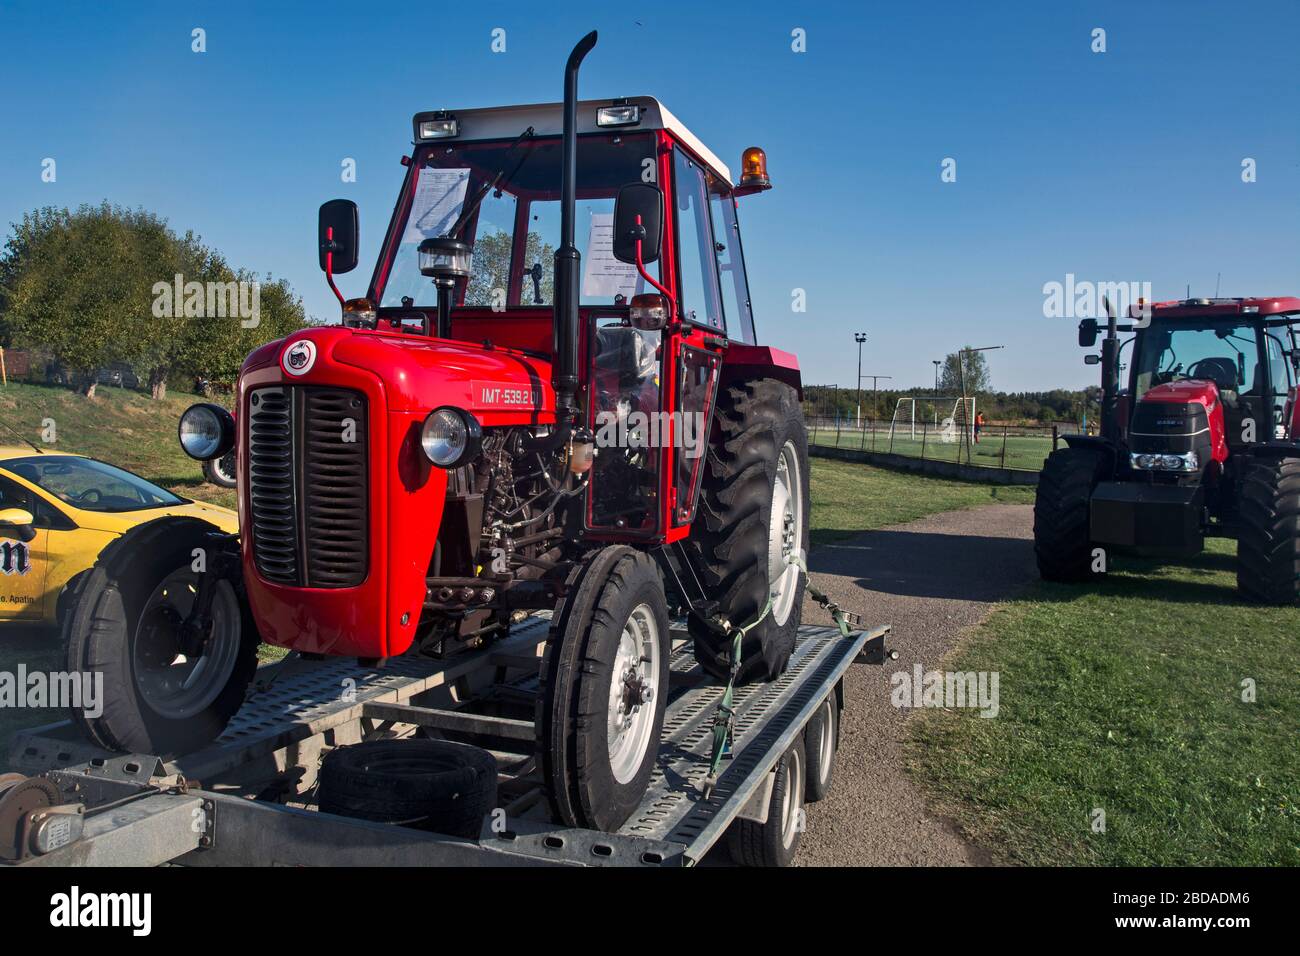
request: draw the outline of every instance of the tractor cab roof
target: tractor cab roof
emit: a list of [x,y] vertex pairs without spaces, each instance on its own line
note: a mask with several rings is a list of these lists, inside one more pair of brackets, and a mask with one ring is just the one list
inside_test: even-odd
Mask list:
[[[1245,321],[1252,321],[1259,318],[1274,320],[1268,324],[1286,324],[1290,322],[1300,322],[1300,298],[1285,296],[1281,297],[1239,298],[1198,298],[1151,303],[1152,319],[1159,320],[1201,319],[1240,316]],[[1133,317],[1138,317],[1140,307],[1135,306],[1129,311]]]
[[[413,119],[415,142],[420,145],[436,142],[459,142],[493,140],[512,140],[531,125],[537,137],[559,137],[563,128],[563,106],[560,102],[470,109],[445,110],[417,113]],[[577,106],[577,134],[666,130],[729,184],[733,183],[728,167],[676,117],[654,97],[635,96],[622,98],[578,101]],[[455,124],[442,130],[436,137],[421,136],[421,124],[434,120],[455,120]],[[638,107],[617,117],[621,122],[602,121],[597,117],[600,111],[612,107]]]

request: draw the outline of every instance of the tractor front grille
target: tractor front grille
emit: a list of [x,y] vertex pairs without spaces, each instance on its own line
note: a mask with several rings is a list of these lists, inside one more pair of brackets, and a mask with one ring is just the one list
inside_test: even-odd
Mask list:
[[359,585],[368,573],[369,518],[367,409],[364,395],[352,390],[313,386],[272,386],[252,390],[249,400],[249,492],[253,560],[260,576],[269,581],[285,585],[318,588],[339,588]]

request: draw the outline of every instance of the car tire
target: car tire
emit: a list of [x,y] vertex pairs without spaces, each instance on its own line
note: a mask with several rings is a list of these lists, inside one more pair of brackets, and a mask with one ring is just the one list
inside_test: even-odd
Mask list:
[[223,488],[232,489],[236,487],[236,454],[233,450],[221,458],[202,461],[202,472],[206,481]]

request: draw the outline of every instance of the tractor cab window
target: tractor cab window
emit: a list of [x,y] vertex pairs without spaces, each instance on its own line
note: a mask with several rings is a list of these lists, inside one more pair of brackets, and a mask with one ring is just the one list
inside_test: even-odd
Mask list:
[[1254,332],[1232,321],[1201,324],[1156,324],[1143,331],[1135,358],[1135,390],[1138,401],[1151,388],[1171,382],[1192,379],[1208,380],[1215,384],[1227,406],[1235,405],[1239,396],[1250,388],[1258,349]]
[[755,332],[735,203],[726,184],[710,174],[708,180],[713,237],[723,306],[723,318],[730,335],[748,344],[756,344]]
[[[1280,339],[1273,332],[1265,332],[1265,345],[1267,356],[1267,366],[1258,370],[1260,375],[1267,375],[1273,413],[1274,425],[1284,425],[1287,399],[1293,384],[1293,375],[1287,352]],[[1262,393],[1262,387],[1253,390]]]
[[704,168],[677,148],[674,152],[674,195],[673,216],[678,238],[680,286],[680,309],[683,316],[696,323],[725,329],[717,281],[717,264]]
[[[471,276],[457,291],[458,301],[465,306],[499,308],[553,304],[553,257],[560,243],[561,142],[557,137],[510,142],[470,143],[422,147],[415,155],[407,192],[399,206],[375,283],[382,286],[381,307],[436,307],[436,287],[419,272],[417,246],[426,238],[447,236],[478,195],[501,174],[463,225],[458,236],[472,244]],[[616,261],[612,254],[612,227],[615,198],[622,184],[642,181],[647,162],[653,167],[656,145],[652,133],[578,137],[575,244],[582,257],[580,300],[583,305],[619,305],[646,287],[634,266]],[[658,279],[659,264],[646,267]]]

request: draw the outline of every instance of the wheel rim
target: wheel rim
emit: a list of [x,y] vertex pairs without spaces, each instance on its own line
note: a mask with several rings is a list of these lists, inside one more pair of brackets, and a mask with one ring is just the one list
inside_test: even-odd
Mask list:
[[818,782],[823,785],[828,781],[833,761],[836,737],[835,727],[836,711],[829,698],[823,705],[823,717],[820,723]]
[[607,733],[609,757],[613,776],[618,783],[626,784],[635,777],[650,745],[656,707],[655,699],[660,653],[659,628],[650,605],[642,603],[633,610],[624,625],[612,669],[607,716]]
[[783,847],[791,847],[799,827],[800,810],[803,803],[802,797],[805,784],[803,758],[800,748],[796,747],[788,752],[786,786],[783,794],[781,818],[781,834]]
[[214,462],[214,470],[222,479],[233,483],[235,480],[235,454],[232,452]]
[[212,629],[200,655],[188,656],[182,653],[179,626],[193,607],[197,575],[187,570],[179,570],[170,575],[159,584],[145,605],[138,622],[132,657],[135,683],[144,701],[158,714],[168,719],[181,720],[191,718],[210,706],[227,684],[236,665],[241,641],[238,602],[233,590],[227,581],[217,581],[211,609]]
[[783,626],[791,616],[798,588],[799,568],[789,562],[802,548],[804,518],[802,478],[800,461],[793,442],[786,442],[778,459],[769,526],[769,581],[773,604],[771,612],[778,626]]

